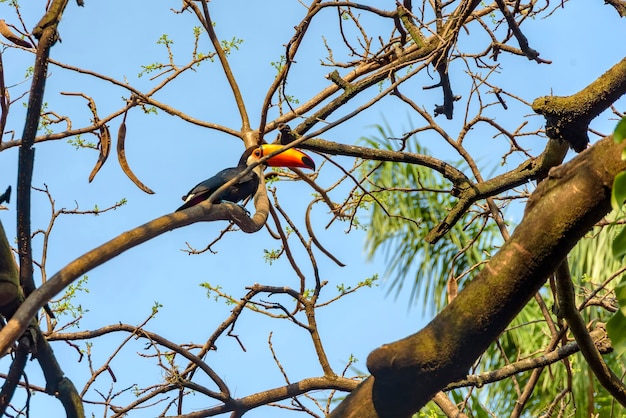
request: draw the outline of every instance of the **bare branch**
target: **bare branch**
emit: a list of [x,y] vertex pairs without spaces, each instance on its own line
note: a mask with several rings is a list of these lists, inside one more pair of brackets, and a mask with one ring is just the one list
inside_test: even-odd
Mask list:
[[567,261],[564,259],[557,270],[556,274],[557,282],[557,292],[559,299],[559,314],[565,318],[580,348],[580,350],[598,380],[602,385],[621,405],[626,406],[626,388],[619,377],[607,366],[588,331],[576,306],[574,290]]

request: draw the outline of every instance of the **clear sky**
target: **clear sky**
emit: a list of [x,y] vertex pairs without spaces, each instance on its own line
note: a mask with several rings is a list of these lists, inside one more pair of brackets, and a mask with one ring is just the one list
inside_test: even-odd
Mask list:
[[[176,209],[188,188],[224,167],[236,164],[243,147],[234,137],[188,124],[168,114],[144,115],[135,109],[127,117],[126,153],[132,170],[157,194],[149,196],[135,187],[122,172],[113,153],[91,185],[86,181],[98,155],[92,150],[78,150],[63,141],[37,144],[33,186],[47,185],[57,208],[105,208],[124,198],[129,201],[123,208],[96,217],[64,215],[57,219],[50,240],[47,268],[48,277],[81,254],[127,230]],[[280,247],[264,229],[253,236],[238,232],[228,234],[214,247],[218,254],[186,255],[186,242],[200,249],[216,238],[226,222],[195,224],[163,235],[88,273],[89,292],[80,294],[75,303],[89,310],[79,324],[84,331],[115,323],[139,324],[144,321],[156,301],[164,306],[146,328],[176,343],[204,342],[229,314],[230,306],[208,299],[200,283],[220,284],[224,291],[241,298],[252,283],[298,287],[298,280],[284,258],[270,265],[264,261],[264,250]],[[169,8],[180,8],[180,2],[86,0],[83,9],[70,2],[60,27],[62,41],[52,48],[52,59],[100,72],[146,91],[160,81],[137,76],[143,65],[166,60],[164,47],[155,43],[165,33],[172,40],[176,63],[186,64],[192,47],[192,26],[199,25],[190,14],[174,15]],[[546,94],[569,95],[581,89],[625,55],[624,26],[611,8],[572,0],[546,21],[531,21],[523,28],[531,46],[554,64],[540,65],[522,58],[501,58],[505,67],[499,77],[527,102]],[[230,62],[245,97],[253,126],[258,125],[260,106],[276,72],[270,63],[278,60],[305,10],[298,1],[271,2],[216,0],[209,5],[219,38],[244,40]],[[247,350],[244,354],[235,339],[223,336],[218,342],[218,351],[209,353],[208,363],[226,380],[235,396],[243,396],[284,384],[266,343],[272,330],[274,347],[291,381],[322,374],[306,332],[292,324],[248,313],[239,320],[235,330]],[[389,287],[383,281],[379,287],[365,289],[317,312],[320,329],[331,363],[339,373],[351,354],[360,359],[355,367],[364,372],[367,354],[375,348],[419,330],[429,318],[418,305],[409,310],[408,290],[397,299],[385,295]],[[240,119],[218,63],[205,63],[161,91],[155,98],[195,117],[239,129]],[[317,252],[322,279],[330,281],[321,299],[334,298],[337,284],[351,285],[386,270],[383,256],[365,260],[363,231],[346,232],[347,225],[336,222],[327,230],[323,229],[330,219],[326,209],[319,205],[312,213],[319,240],[348,266],[341,269]],[[59,91],[82,92],[93,97],[102,116],[119,109],[128,93],[107,83],[51,66],[45,99],[49,110],[72,117],[72,127],[85,126],[91,116],[82,98],[59,95]],[[317,65],[325,50],[322,38],[336,37],[335,18],[313,26],[293,71],[290,89],[303,101],[329,83],[323,76],[331,69]],[[386,98],[382,105],[325,134],[324,139],[354,144],[362,137],[376,134],[372,125],[386,120],[398,135],[412,126],[408,110],[396,100]],[[132,341],[112,363],[112,369],[121,380],[114,391],[134,381],[126,375],[128,369],[136,370],[140,387],[160,381],[164,375],[144,355],[145,341]],[[312,190],[304,184],[277,183],[280,199],[300,228]],[[88,376],[85,358],[79,364],[76,350],[63,343],[52,345],[65,372],[81,390]],[[21,83],[34,56],[10,49],[3,51],[6,85]],[[126,336],[118,334],[97,339],[92,349],[94,369],[99,367]],[[503,168],[489,158],[495,145],[490,136],[481,137],[478,131],[471,146],[481,153],[481,166],[495,170],[511,169],[518,160]],[[1,191],[9,184],[16,185],[17,148],[0,153]],[[33,229],[47,229],[51,211],[46,195],[33,191]],[[43,12],[44,2],[21,2],[26,26],[32,29]],[[62,414],[59,402],[43,402],[39,394],[31,401],[32,415]],[[18,139],[23,128],[21,105],[12,106],[8,126]],[[9,211],[0,212],[10,240],[15,234],[14,200]],[[439,93],[427,91],[415,96],[428,110],[440,102]],[[325,167],[318,181],[326,188],[341,175],[335,168]],[[263,409],[246,414],[251,417],[287,416],[285,411]],[[608,134],[616,122],[601,116],[593,128]],[[27,367],[31,384],[43,386],[36,362]],[[7,3],[0,4],[0,14],[8,23],[19,24]],[[200,410],[215,403],[198,395],[186,400]],[[295,251],[307,275],[313,277],[305,253]],[[524,145],[540,152],[545,141],[533,137]],[[10,90],[14,99],[27,88],[27,83]],[[210,52],[208,38],[202,36],[199,50]],[[99,388],[107,392],[110,379],[102,375]],[[35,253],[41,255],[41,235],[34,239]],[[341,202],[345,188],[333,193],[333,198]],[[471,35],[460,40],[463,45],[473,47]],[[441,146],[424,139],[424,146],[435,149]],[[379,7],[393,8],[393,2],[376,2]],[[117,119],[110,125],[114,135],[121,120]],[[451,68],[452,75],[464,72],[463,67]],[[5,371],[9,361],[4,358],[0,371]],[[98,400],[93,390],[86,398]],[[468,94],[460,82],[459,94]],[[510,112],[511,118],[519,118],[520,112]],[[101,416],[101,408],[94,408],[95,416]],[[611,44],[601,43],[603,39],[615,39]],[[136,411],[134,417],[148,416]],[[536,116],[531,123],[542,123]]]

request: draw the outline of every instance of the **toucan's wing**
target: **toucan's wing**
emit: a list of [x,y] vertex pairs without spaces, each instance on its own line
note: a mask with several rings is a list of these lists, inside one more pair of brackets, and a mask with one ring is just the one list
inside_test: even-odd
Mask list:
[[236,175],[237,168],[228,168],[219,172],[212,177],[201,182],[195,186],[185,195],[181,198],[186,202],[176,211],[179,211],[195,205],[206,199],[222,185],[226,183],[229,179]]
[[[244,167],[233,167],[222,170],[209,179],[203,181],[190,190],[182,199],[186,202],[176,211],[179,211],[195,205],[209,198],[216,190],[227,182],[234,178],[246,168]],[[255,192],[258,185],[258,177],[252,171],[217,196],[215,200],[217,202],[224,200],[235,202],[242,200]]]

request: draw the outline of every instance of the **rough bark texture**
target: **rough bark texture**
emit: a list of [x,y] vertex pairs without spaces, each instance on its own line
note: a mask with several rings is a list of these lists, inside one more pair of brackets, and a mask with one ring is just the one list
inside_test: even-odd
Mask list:
[[19,274],[17,269],[17,265],[3,227],[0,221],[0,314],[6,318],[11,317],[22,301],[23,297],[19,283]]
[[546,117],[546,133],[548,137],[567,141],[575,151],[579,152],[585,149],[589,141],[587,133],[590,121],[608,108],[626,92],[626,57],[592,83],[582,90],[570,96],[565,97],[555,96],[547,96],[536,99],[532,106],[534,111]]
[[616,145],[610,137],[602,140],[566,164],[553,169],[532,195],[528,203],[524,217],[511,238],[467,287],[438,315],[422,330],[404,339],[381,347],[370,354],[367,364],[372,376],[355,389],[332,413],[330,417],[408,417],[422,407],[440,390],[450,382],[464,377],[472,364],[499,335],[539,288],[581,237],[610,210],[610,193],[614,176],[626,168],[626,163],[619,158],[624,145]]

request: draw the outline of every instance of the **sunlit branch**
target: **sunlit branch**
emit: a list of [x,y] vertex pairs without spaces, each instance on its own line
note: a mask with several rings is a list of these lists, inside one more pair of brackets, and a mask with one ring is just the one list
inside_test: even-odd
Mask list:
[[[509,364],[497,370],[482,373],[475,375],[469,375],[465,379],[457,381],[448,385],[444,390],[447,391],[459,388],[472,386],[476,387],[480,387],[484,385],[508,378],[516,374],[540,368],[542,368],[560,361],[580,351],[578,343],[574,342],[570,342],[560,347],[545,353],[538,357],[532,357]],[[606,331],[602,328],[596,328],[591,334],[593,341],[599,344],[607,338]],[[605,354],[609,353],[605,351]]]
[[[248,115],[245,106],[244,100],[229,63],[225,52],[217,36],[209,13],[207,1],[203,0],[201,1],[202,7],[202,15],[195,4],[191,1],[185,0],[185,3],[193,9],[197,16],[203,15],[205,19],[200,19],[218,56],[222,68],[231,88],[241,118],[242,126],[242,130],[246,131],[250,131],[250,124]],[[250,146],[254,144],[246,144],[246,146]]]
[[285,386],[269,389],[265,391],[234,400],[230,405],[222,405],[181,415],[180,418],[201,418],[214,416],[233,411],[244,412],[272,402],[276,402],[294,397],[310,391],[334,389],[348,392],[354,389],[360,381],[339,377],[325,377],[314,377],[301,380]]
[[161,216],[143,225],[121,234],[104,244],[84,254],[68,264],[32,293],[0,332],[0,352],[5,352],[24,330],[37,311],[54,296],[79,277],[88,271],[108,261],[121,253],[168,231],[201,221],[232,220],[245,232],[257,232],[264,224],[256,224],[254,218],[249,217],[242,208],[234,204],[227,204],[213,205],[209,203],[203,203],[184,211]]
[[317,238],[312,225],[310,215],[312,209],[315,203],[321,201],[317,199],[312,201],[311,201],[307,208],[306,212],[305,221],[307,231],[312,241],[319,250],[323,252],[326,256],[336,263],[339,267],[345,267],[345,264],[340,261],[328,250],[321,244]]

